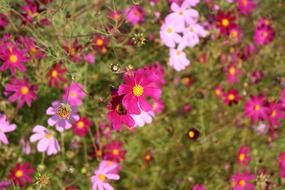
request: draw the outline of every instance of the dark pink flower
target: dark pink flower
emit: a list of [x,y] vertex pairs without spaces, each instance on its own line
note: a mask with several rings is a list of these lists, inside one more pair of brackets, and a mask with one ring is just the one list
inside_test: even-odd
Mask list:
[[224,91],[221,86],[217,85],[219,86],[216,86],[214,91],[215,95],[219,97],[223,97],[224,95]]
[[249,147],[245,146],[241,146],[237,154],[237,161],[240,165],[241,164],[245,166],[249,166],[248,165],[251,160],[251,158],[249,154],[251,150]]
[[44,58],[45,55],[42,49],[40,48],[39,48],[38,44],[37,44],[35,39],[28,37],[22,37],[19,39],[20,43],[22,43],[28,51],[31,58],[40,59]]
[[19,48],[12,44],[7,42],[8,43],[2,44],[6,46],[0,48],[4,48],[0,50],[0,58],[3,62],[2,66],[0,68],[1,71],[4,71],[8,69],[8,67],[13,75],[16,73],[16,70],[20,70],[20,71],[24,72],[28,69],[22,64],[28,61],[28,60],[25,55],[26,55],[27,52],[28,51],[19,49]]
[[127,151],[123,150],[123,143],[120,141],[112,141],[112,142],[104,146],[104,159],[112,161],[119,163],[126,158],[125,157],[126,152]]
[[243,33],[241,28],[237,25],[235,26],[231,28],[230,27],[229,34],[230,38],[238,42],[240,42],[242,38]]
[[55,64],[48,72],[47,76],[49,79],[48,85],[51,86],[55,86],[53,87],[58,88],[60,87],[60,83],[65,83],[68,81],[64,78],[64,74],[68,71],[64,68],[63,69],[61,64]]
[[88,118],[84,117],[80,117],[80,119],[75,122],[74,123],[72,129],[72,130],[74,134],[82,137],[86,136],[86,135],[90,129],[90,128],[92,125],[92,123]]
[[282,105],[280,102],[273,102],[269,104],[269,112],[268,119],[270,128],[271,127],[278,126],[276,127],[280,126],[280,120],[284,118],[283,110]]
[[241,74],[241,70],[236,67],[235,64],[230,64],[227,69],[227,82],[228,80],[229,84],[233,84],[238,82],[241,80],[237,76]]
[[242,173],[238,172],[235,175],[231,176],[230,181],[232,190],[255,190],[255,186],[249,182],[255,179],[255,176],[254,175],[247,172]]
[[21,79],[16,78],[12,78],[10,81],[10,83],[6,84],[4,94],[7,96],[11,96],[7,99],[11,102],[13,102],[18,101],[17,108],[21,108],[24,104],[25,103],[30,107],[32,102],[38,98],[36,92],[37,94],[38,87],[35,85],[30,85],[29,81],[27,78]]
[[228,90],[227,92],[223,93],[224,99],[224,103],[231,106],[233,104],[237,104],[241,98],[237,90],[233,89]]
[[23,187],[28,183],[32,184],[32,175],[34,174],[34,170],[30,165],[28,162],[26,162],[22,164],[16,164],[16,166],[10,170],[10,174],[9,174],[8,178],[13,181],[13,183],[17,186]]
[[250,79],[253,84],[257,84],[258,83],[262,80],[263,76],[264,76],[262,71],[256,70],[257,71],[253,71],[251,74]]
[[244,107],[244,111],[245,115],[251,119],[251,121],[255,123],[260,120],[266,120],[268,117],[268,111],[269,111],[267,106],[265,105],[267,104],[264,97],[264,96],[259,95],[261,96],[253,96],[248,100],[246,102]]
[[205,186],[201,184],[196,184],[193,188],[192,190],[206,190]]
[[124,124],[131,128],[132,127],[133,127],[135,123],[128,110],[126,110],[122,102],[123,99],[125,95],[118,96],[117,94],[114,94],[108,106],[109,112],[107,113],[107,117],[108,119],[111,123],[114,129],[121,131],[121,125]]
[[255,29],[254,38],[256,44],[261,45],[266,45],[270,44],[273,40],[275,36],[275,32],[273,28],[268,24],[268,26],[264,21],[262,18],[258,23]]
[[150,78],[146,77],[146,73],[142,70],[139,70],[135,72],[129,72],[124,74],[124,81],[125,83],[120,85],[119,87],[118,94],[121,95],[125,95],[122,101],[124,106],[128,111],[129,112],[133,114],[140,114],[140,108],[144,111],[149,111],[152,109],[151,105],[147,102],[146,97],[151,97],[155,99],[159,99],[161,95],[161,90],[155,83],[152,79],[150,76]]
[[239,11],[243,14],[248,14],[253,13],[251,12],[255,9],[256,5],[254,1],[255,0],[237,0],[237,3]]
[[230,11],[226,12],[219,11],[215,18],[216,22],[216,26],[219,30],[222,35],[229,35],[231,29],[236,27],[235,20],[235,18]]
[[5,28],[9,23],[9,21],[6,15],[1,13],[0,14],[0,30]]
[[78,40],[76,40],[71,43],[71,44],[66,42],[63,46],[63,48],[71,60],[75,62],[79,62],[81,61],[81,57],[82,49],[83,49],[82,45],[79,44]]
[[108,18],[109,18],[114,21],[117,22],[121,19],[122,15],[123,14],[119,11],[115,10],[113,11],[109,11],[108,14]]
[[25,16],[25,22],[33,22],[34,19],[37,15],[38,17],[39,11],[39,7],[38,3],[35,3],[28,0],[26,0],[26,5],[22,6],[22,9],[24,13],[23,14],[24,18]]
[[109,39],[105,36],[100,34],[96,34],[93,38],[92,42],[92,46],[94,49],[95,50],[103,54],[105,54],[107,51],[107,47],[109,43]]
[[145,17],[145,13],[143,7],[142,7],[138,5],[133,5],[131,6],[125,10],[124,14],[125,14],[127,22],[131,23],[132,25],[136,25],[141,23],[143,22]]

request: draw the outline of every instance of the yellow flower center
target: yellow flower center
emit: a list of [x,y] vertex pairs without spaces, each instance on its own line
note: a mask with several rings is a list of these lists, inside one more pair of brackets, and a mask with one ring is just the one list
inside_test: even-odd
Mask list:
[[140,85],[135,85],[133,88],[133,95],[138,97],[142,95],[144,91],[143,87]]
[[232,30],[231,32],[231,36],[235,38],[238,36],[238,32],[236,30]]
[[221,93],[221,90],[220,89],[216,89],[215,92],[215,93],[218,97]]
[[255,111],[259,111],[260,110],[260,106],[259,105],[255,105],[254,108]]
[[229,20],[225,18],[226,19],[222,19],[222,26],[227,27],[229,24]]
[[173,31],[172,28],[167,28],[167,32],[170,33],[174,32]]
[[82,128],[84,127],[84,122],[83,121],[79,121],[77,124],[77,127],[81,129]]
[[264,31],[262,33],[262,37],[265,38],[267,38],[268,34],[268,32]]
[[22,95],[26,95],[29,91],[29,88],[25,86],[21,87],[21,93]]
[[106,176],[103,174],[99,174],[98,178],[102,181],[105,181],[106,180]]
[[179,15],[183,16],[184,14],[184,12],[183,11],[179,11]]
[[188,135],[189,135],[190,138],[194,138],[195,134],[193,131],[189,131]]
[[74,55],[76,51],[75,48],[71,47],[69,50],[70,55]]
[[145,160],[149,161],[151,159],[151,155],[147,154],[145,157]]
[[248,1],[246,0],[242,0],[243,7],[244,5],[245,7],[248,3]]
[[275,117],[277,114],[276,110],[274,110],[271,115],[273,117]]
[[97,47],[98,46],[102,46],[104,43],[105,42],[101,39],[97,39],[96,42]]
[[114,149],[113,151],[113,155],[117,156],[119,154],[119,150],[118,149]]
[[46,133],[45,136],[45,138],[50,139],[52,138],[52,135],[48,133]]
[[56,115],[62,119],[67,119],[69,118],[72,111],[72,107],[71,109],[70,105],[66,104],[61,104],[59,108],[57,110]]
[[232,75],[234,75],[236,71],[234,67],[232,67],[229,69],[229,73]]
[[11,54],[9,58],[10,62],[15,63],[18,61],[18,57],[14,54]]
[[96,155],[97,157],[101,157],[102,155],[102,150],[100,149],[96,151]]
[[78,94],[74,91],[73,90],[70,94],[72,98],[75,98],[77,95]]
[[244,180],[240,180],[239,183],[239,185],[243,187],[244,185],[245,187],[245,183],[246,184]]
[[245,154],[241,153],[239,156],[239,160],[242,161],[245,159]]
[[17,170],[15,174],[15,175],[17,178],[21,178],[23,175],[23,171],[21,170]]
[[233,100],[235,99],[235,96],[232,94],[231,93],[228,97],[228,99],[232,101]]
[[58,76],[58,72],[55,70],[53,70],[51,74],[52,76],[52,77],[56,78]]

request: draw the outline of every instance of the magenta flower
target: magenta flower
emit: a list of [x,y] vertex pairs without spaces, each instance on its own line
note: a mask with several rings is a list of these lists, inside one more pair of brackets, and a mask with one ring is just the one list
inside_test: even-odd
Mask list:
[[166,83],[165,78],[164,80],[165,72],[164,67],[162,67],[162,65],[158,62],[156,62],[150,65],[146,65],[142,68],[145,70],[145,75],[150,78],[151,78],[151,80],[155,82],[157,85],[159,87]]
[[186,47],[193,47],[199,43],[199,38],[201,37],[205,37],[207,34],[206,30],[199,24],[192,24],[183,30],[183,35],[182,39],[179,44],[178,49],[182,50],[183,49]]
[[4,29],[9,23],[9,21],[6,15],[1,13],[0,14],[0,30]]
[[269,114],[268,118],[269,122],[269,126],[271,127],[278,126],[276,127],[280,126],[280,120],[284,118],[283,110],[282,106],[280,102],[273,102],[269,104]]
[[2,142],[4,144],[8,144],[8,140],[5,134],[6,133],[8,133],[14,131],[16,129],[16,125],[14,124],[10,124],[7,120],[6,115],[2,114],[0,114],[0,142]]
[[33,142],[34,142],[38,141],[37,148],[38,151],[41,152],[46,152],[48,156],[49,155],[56,154],[60,151],[60,147],[58,142],[56,139],[48,129],[40,125],[36,125],[33,129],[33,133],[35,133],[30,137],[30,141]]
[[124,82],[126,83],[119,85],[118,95],[125,95],[122,100],[123,106],[127,109],[129,113],[134,114],[139,114],[140,112],[140,108],[144,111],[150,111],[152,107],[151,106],[148,102],[147,103],[146,97],[150,97],[155,99],[159,99],[161,96],[161,89],[156,85],[154,81],[145,76],[145,71],[143,70],[139,70],[134,72],[124,74]]
[[158,114],[162,112],[164,108],[164,104],[162,100],[158,99],[160,100],[154,100],[152,104],[152,110],[154,114]]
[[116,22],[120,20],[122,16],[122,13],[119,11],[115,10],[113,11],[109,11],[108,14],[108,18],[109,18],[114,21]]
[[224,99],[224,103],[230,106],[234,104],[237,104],[241,98],[237,90],[233,89],[229,89],[228,91],[223,93]]
[[28,22],[32,22],[34,19],[39,13],[38,10],[39,12],[39,7],[37,3],[34,3],[28,0],[26,0],[26,2],[27,4],[23,6],[22,5],[22,9],[24,12],[23,16],[25,17],[25,21]]
[[27,78],[21,79],[23,80],[16,78],[12,78],[10,82],[11,83],[6,84],[4,94],[7,96],[11,96],[7,99],[11,102],[19,101],[18,102],[17,107],[18,109],[22,107],[24,104],[25,103],[30,107],[31,107],[31,103],[38,98],[36,93],[38,88],[36,85],[31,85],[30,86],[29,81]]
[[255,179],[255,177],[254,175],[247,172],[242,173],[237,172],[235,175],[231,176],[230,180],[231,184],[231,186],[232,190],[255,190],[255,186],[249,182]]
[[91,53],[87,53],[84,57],[84,61],[93,65],[94,63],[95,65],[95,56]]
[[51,116],[48,120],[48,124],[51,126],[55,126],[57,131],[62,132],[72,127],[72,123],[78,120],[79,120],[79,115],[77,115],[77,111],[76,107],[72,106],[71,106],[68,104],[62,103],[58,101],[54,101],[53,103],[52,101],[52,106],[47,109],[46,114]]
[[251,119],[251,121],[255,123],[260,120],[266,120],[268,117],[268,110],[269,112],[267,105],[266,107],[266,102],[264,97],[262,96],[253,96],[249,99],[251,100],[246,101],[245,105],[244,110],[245,115]]
[[[99,166],[99,168],[94,171],[94,175],[90,178],[92,183],[92,190],[113,190],[113,188],[108,182],[108,180],[119,180],[120,178],[120,176],[115,172],[114,171],[118,166],[115,162],[102,161]],[[111,164],[108,164],[109,163]]]
[[65,92],[63,96],[63,99],[68,102],[71,106],[79,106],[81,105],[84,98],[85,98],[86,94],[83,90],[83,85],[79,83],[73,82],[72,82],[70,86],[71,87],[66,87],[64,88]]
[[22,164],[16,164],[16,166],[10,170],[10,174],[9,174],[8,178],[13,181],[13,182],[16,186],[23,187],[28,183],[32,183],[32,175],[34,174],[34,170],[30,165],[28,162],[26,162]]
[[174,49],[170,49],[170,52],[169,65],[175,69],[177,71],[181,71],[185,69],[189,64],[190,66],[190,62],[187,58],[186,55],[182,50]]
[[162,43],[171,48],[174,48],[176,45],[176,43],[180,43],[182,39],[182,37],[177,33],[183,32],[184,28],[184,26],[180,23],[177,24],[176,22],[172,21],[173,22],[167,21],[161,26],[160,33],[160,38],[162,42]]
[[249,154],[251,150],[249,147],[245,146],[241,146],[237,154],[237,160],[238,164],[241,164],[245,166],[249,166],[248,165],[251,160],[251,158]]
[[7,42],[8,43],[2,44],[8,47],[0,47],[4,49],[0,50],[0,58],[3,62],[2,66],[0,68],[1,71],[5,71],[9,68],[12,74],[14,75],[16,73],[16,69],[17,70],[24,72],[28,69],[22,64],[28,61],[28,60],[25,56],[27,52],[26,50],[20,50],[19,48],[12,44]]
[[186,25],[183,23],[190,24],[194,24],[198,20],[199,12],[194,9],[190,8],[188,2],[186,1],[184,1],[180,7],[178,4],[174,3],[171,4],[171,9],[173,12],[168,15],[165,19],[166,22],[173,22],[180,23],[177,25]]
[[143,22],[145,17],[145,13],[143,7],[142,7],[138,5],[133,5],[126,9],[124,13],[126,17],[127,22],[131,23],[132,25],[136,25],[141,23]]
[[270,44],[273,40],[275,36],[275,32],[273,28],[268,24],[267,26],[266,23],[263,23],[263,18],[262,21],[259,21],[255,30],[254,36],[254,40],[256,44],[261,45],[266,45]]
[[229,34],[230,38],[236,41],[236,42],[240,42],[242,38],[243,32],[241,28],[237,25],[229,29]]
[[254,0],[237,0],[237,3],[239,11],[243,14],[248,14],[253,13],[251,12],[255,9],[256,5],[254,2]]
[[201,184],[196,184],[193,188],[192,190],[206,190],[205,186]]
[[228,68],[227,69],[227,80],[229,83],[230,84],[238,83],[241,80],[238,78],[238,74],[239,75],[241,74],[241,70],[237,68],[236,68],[235,64],[230,64]]
[[121,163],[119,162],[125,159],[125,157],[126,152],[123,148],[123,143],[120,141],[113,141],[110,143],[105,145],[104,148],[104,159],[112,161],[119,163]]
[[19,41],[23,44],[28,51],[31,58],[40,59],[44,58],[45,54],[44,55],[43,49],[39,48],[38,44],[37,44],[35,39],[28,37],[21,37]]
[[5,189],[11,185],[10,181],[6,180],[4,181],[0,181],[0,190],[7,190]]
[[118,96],[117,94],[113,95],[111,100],[108,106],[109,112],[107,113],[107,117],[108,119],[111,123],[114,129],[121,131],[121,125],[124,124],[131,128],[132,127],[133,127],[135,123],[133,119],[130,115],[128,110],[126,110],[122,102],[123,99],[125,95]]
[[80,117],[80,119],[75,122],[74,123],[72,129],[72,130],[74,134],[82,137],[86,136],[86,135],[90,129],[90,128],[92,125],[92,123],[88,118],[84,117]]

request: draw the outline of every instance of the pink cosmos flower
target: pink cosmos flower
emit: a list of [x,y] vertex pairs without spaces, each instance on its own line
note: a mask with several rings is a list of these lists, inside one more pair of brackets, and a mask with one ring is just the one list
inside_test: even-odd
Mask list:
[[261,45],[266,45],[270,44],[273,40],[275,36],[275,32],[273,28],[269,25],[263,24],[259,24],[262,22],[259,22],[255,30],[254,36],[254,40],[256,44]]
[[216,96],[220,97],[224,97],[224,91],[221,86],[217,85],[219,86],[216,86],[214,92]]
[[35,174],[34,173],[34,170],[30,165],[28,162],[26,162],[22,164],[16,164],[16,166],[10,170],[10,174],[9,174],[8,178],[13,181],[13,182],[16,186],[23,187],[28,183],[31,184],[33,180],[31,175]]
[[146,76],[152,78],[151,80],[152,80],[156,83],[158,87],[160,87],[164,84],[166,84],[166,82],[164,78],[165,74],[165,70],[163,66],[159,63],[161,62],[155,62],[155,63],[148,65],[146,65],[142,68],[146,71],[145,74]]
[[253,125],[252,127],[257,134],[259,135],[263,135],[267,133],[268,131],[268,125],[266,125],[266,124],[262,122],[256,125]]
[[109,138],[112,134],[114,130],[113,129],[111,125],[104,123],[99,123],[99,127],[100,135],[101,135],[106,138]]
[[144,112],[142,109],[140,114],[132,115],[130,116],[134,119],[135,123],[134,127],[141,127],[147,124],[150,124],[152,122],[152,118],[154,115],[153,111]]
[[14,131],[16,129],[16,125],[14,124],[10,124],[7,120],[6,115],[2,114],[0,114],[0,142],[2,142],[4,144],[8,144],[8,140],[5,134],[6,133],[8,133]]
[[104,148],[104,159],[112,161],[119,163],[121,163],[119,162],[125,159],[125,157],[126,152],[127,151],[123,150],[123,143],[120,141],[113,141],[110,143],[105,145]]
[[62,132],[72,127],[72,123],[78,120],[79,120],[79,115],[77,115],[77,110],[75,106],[71,106],[67,104],[63,103],[62,103],[59,101],[54,101],[53,103],[52,101],[52,106],[47,109],[46,114],[51,116],[48,120],[48,124],[51,126],[55,126],[57,131]]
[[35,39],[28,37],[20,37],[19,41],[23,44],[28,51],[31,58],[40,59],[44,58],[45,55],[43,49],[38,46]]
[[237,104],[241,98],[237,90],[233,89],[229,89],[228,91],[223,93],[224,99],[224,103],[230,106],[234,104]]
[[115,10],[113,11],[109,11],[108,14],[108,18],[109,18],[116,22],[120,20],[122,16],[122,13],[119,11]]
[[161,26],[160,33],[160,38],[163,44],[169,47],[170,48],[174,48],[176,45],[176,43],[180,43],[182,39],[182,37],[177,33],[183,32],[184,28],[183,24],[174,22],[175,21],[165,21],[165,23]]
[[68,70],[64,68],[63,69],[61,64],[56,64],[48,71],[47,76],[48,78],[49,76],[49,80],[48,85],[51,86],[55,86],[53,87],[58,88],[60,87],[60,83],[66,83],[67,81],[64,77],[64,75],[67,71]]
[[10,181],[6,180],[4,181],[0,181],[0,190],[7,190],[5,189],[11,185]]
[[243,32],[241,28],[237,25],[229,29],[229,34],[230,38],[236,41],[236,42],[240,42],[242,38]]
[[238,78],[238,74],[239,75],[241,74],[241,70],[236,67],[235,64],[230,64],[227,69],[227,80],[229,83],[230,84],[238,83],[241,80]]
[[22,147],[22,152],[26,155],[30,155],[31,153],[31,149],[29,141],[26,141],[23,137],[20,141],[20,143]]
[[78,40],[74,40],[71,44],[68,42],[67,42],[63,45],[63,49],[64,49],[66,53],[72,61],[77,62],[77,63],[81,61],[82,55],[81,56],[83,47],[81,44],[79,44]]
[[255,190],[255,186],[251,184],[250,185],[250,181],[254,180],[255,178],[255,176],[254,175],[247,172],[242,173],[238,172],[235,175],[231,176],[230,181],[231,182],[231,186],[232,190]]
[[15,45],[10,44],[12,43],[5,43],[7,44],[2,44],[8,47],[4,47],[1,51],[0,49],[0,58],[3,62],[2,66],[0,68],[1,71],[5,71],[9,68],[12,74],[14,75],[16,72],[16,70],[23,71],[21,72],[26,72],[27,69],[26,68],[23,64],[24,63],[28,61],[28,60],[25,56],[27,52],[26,50],[21,50]]
[[25,103],[30,107],[32,102],[38,98],[36,94],[37,92],[38,87],[35,85],[31,85],[30,86],[29,81],[27,78],[21,79],[23,80],[16,78],[12,78],[10,82],[11,83],[6,84],[5,86],[5,90],[4,94],[7,96],[11,96],[7,99],[11,102],[19,101],[18,102],[17,107],[18,109],[22,107],[24,104]]
[[93,65],[94,63],[95,65],[95,56],[91,53],[87,53],[84,57],[84,61],[85,61]]
[[260,96],[262,95],[258,96],[253,96],[249,99],[251,100],[246,101],[245,105],[244,110],[245,115],[251,119],[251,121],[255,123],[260,120],[266,120],[268,117],[268,110],[269,112],[267,105],[266,107],[266,102],[264,96]]
[[206,190],[205,186],[201,184],[196,184],[193,188],[192,190]]
[[49,155],[56,154],[60,151],[60,147],[58,142],[56,139],[48,129],[40,125],[36,125],[33,129],[33,133],[35,133],[30,137],[30,141],[33,142],[34,142],[38,141],[37,148],[38,151],[41,152],[46,152],[48,156]]
[[118,165],[110,161],[111,164],[105,164],[109,162],[108,161],[103,161],[104,163],[99,165],[99,168],[94,171],[94,175],[90,178],[92,183],[92,189],[95,190],[113,190],[113,188],[108,182],[108,180],[119,180],[120,178],[120,177],[116,172],[115,174],[114,170],[117,166]]
[[86,93],[83,90],[83,85],[79,83],[76,82],[72,82],[69,88],[68,86],[64,88],[65,92],[63,96],[63,99],[68,102],[71,106],[79,106],[84,102],[82,102],[85,97],[86,97]]
[[143,22],[145,17],[145,13],[143,7],[142,7],[138,5],[133,5],[126,9],[124,13],[126,17],[127,22],[131,23],[132,25],[136,25],[141,23]]
[[205,37],[207,34],[206,30],[199,24],[192,24],[183,30],[183,35],[182,39],[179,44],[178,49],[182,50],[183,49],[186,47],[193,47],[199,43],[199,37]]
[[82,137],[86,136],[86,135],[90,129],[90,128],[92,125],[92,123],[88,118],[84,117],[80,117],[80,119],[76,121],[73,125],[72,130],[74,134]]
[[254,2],[254,0],[237,0],[237,3],[239,11],[243,14],[248,14],[252,13],[253,9],[255,9],[256,5]]
[[174,3],[171,4],[171,9],[173,12],[168,15],[165,19],[166,22],[173,22],[180,23],[177,25],[186,25],[183,23],[192,24],[196,23],[197,20],[199,15],[198,11],[189,7],[188,1],[184,1],[180,7],[178,4]]
[[145,76],[145,71],[143,70],[138,70],[134,72],[126,72],[124,75],[124,84],[119,85],[118,95],[125,95],[122,100],[123,106],[127,109],[129,113],[134,114],[139,114],[140,112],[140,108],[144,111],[150,111],[152,107],[151,106],[148,102],[147,103],[146,97],[150,97],[155,99],[159,99],[161,96],[161,89],[149,78]]
[[128,126],[129,128],[133,127],[135,123],[129,112],[124,106],[122,101],[125,96],[125,95],[118,96],[116,91],[116,93],[112,96],[112,98],[108,106],[109,112],[107,113],[107,117],[108,119],[111,123],[114,129],[121,131],[121,125],[124,124]]
[[26,5],[22,6],[22,9],[24,13],[23,15],[25,18],[25,22],[32,22],[34,19],[39,13],[38,10],[39,12],[39,5],[36,3],[32,2],[28,0],[26,0]]
[[268,118],[269,122],[269,126],[271,127],[278,126],[276,127],[280,126],[280,120],[284,118],[283,110],[282,106],[280,102],[273,102],[269,104],[269,114]]
[[249,154],[251,150],[249,147],[245,146],[241,146],[237,154],[237,160],[238,164],[241,164],[245,166],[249,166],[248,165],[251,160],[251,158]]
[[185,69],[189,64],[190,66],[190,62],[187,58],[186,55],[182,50],[174,49],[170,49],[170,52],[169,65],[175,69],[177,71],[181,71]]

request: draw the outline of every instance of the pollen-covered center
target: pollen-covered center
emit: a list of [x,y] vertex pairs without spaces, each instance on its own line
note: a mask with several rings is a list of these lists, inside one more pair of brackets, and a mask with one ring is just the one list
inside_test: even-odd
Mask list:
[[71,91],[70,96],[73,98],[77,97],[77,95],[76,91]]
[[260,109],[260,105],[255,105],[254,108],[255,111],[259,111]]
[[271,117],[275,117],[277,114],[276,110],[275,110],[271,113]]
[[17,170],[15,174],[15,175],[17,178],[21,178],[23,175],[23,171],[21,170]]
[[9,58],[10,62],[15,63],[18,61],[18,57],[14,54],[11,54]]
[[101,39],[97,39],[96,42],[97,47],[98,46],[102,46],[104,43],[105,42]]
[[133,88],[133,95],[138,97],[142,95],[144,91],[143,87],[140,85],[135,85]]
[[57,110],[56,115],[62,119],[67,119],[69,118],[72,111],[71,107],[69,106],[71,105],[65,104],[61,104],[59,108]]
[[231,93],[228,97],[228,99],[232,101],[233,100],[235,99],[235,96],[232,94]]
[[190,138],[194,138],[195,134],[193,131],[189,131],[188,135],[189,135]]
[[239,160],[242,161],[245,159],[245,154],[241,153],[239,156]]
[[222,24],[225,28],[226,27],[229,25],[229,20],[225,18],[226,19],[222,19]]
[[29,88],[25,86],[23,86],[23,88],[22,86],[20,90],[22,95],[24,95],[28,94],[29,90]]
[[233,75],[237,72],[236,71],[234,67],[230,67],[229,72],[232,76]]
[[53,136],[49,133],[46,133],[44,137],[48,139],[51,139],[52,137]]
[[117,156],[119,154],[119,150],[118,149],[114,149],[113,151],[113,155]]
[[239,185],[243,187],[244,185],[245,187],[246,182],[245,184],[245,180],[240,180],[239,183]]
[[168,27],[170,28],[167,28],[167,32],[170,33],[174,32],[173,31],[172,28]]
[[77,124],[77,127],[81,129],[82,128],[84,127],[84,122],[83,121],[79,121]]
[[56,78],[58,76],[58,72],[55,70],[53,70],[51,74],[52,77]]
[[99,174],[98,178],[102,181],[105,181],[106,180],[106,176],[103,174]]

